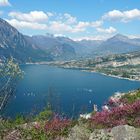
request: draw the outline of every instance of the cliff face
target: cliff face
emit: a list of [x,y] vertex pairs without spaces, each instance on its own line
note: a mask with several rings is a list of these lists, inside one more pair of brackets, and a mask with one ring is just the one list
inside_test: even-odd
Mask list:
[[21,61],[25,61],[30,58],[29,52],[32,48],[32,45],[27,42],[22,34],[21,34],[13,27],[5,21],[1,19],[0,20],[0,57],[8,58],[12,56],[13,56],[17,59],[20,59]]
[[0,59],[4,58],[8,58],[12,56],[20,62],[27,62],[31,60],[35,60],[37,61],[41,59],[46,60],[50,59],[49,58],[49,54],[48,56],[46,53],[39,49],[35,45],[31,43],[26,39],[24,35],[23,35],[16,29],[9,24],[9,23],[2,19],[0,19]]
[[90,132],[87,128],[83,126],[78,125],[73,128],[72,129],[70,133],[68,138],[65,140],[102,140],[100,139],[105,140],[140,140],[140,130],[139,128],[135,128],[131,126],[126,125],[122,125],[115,127],[110,130],[104,129],[95,129],[94,131]]

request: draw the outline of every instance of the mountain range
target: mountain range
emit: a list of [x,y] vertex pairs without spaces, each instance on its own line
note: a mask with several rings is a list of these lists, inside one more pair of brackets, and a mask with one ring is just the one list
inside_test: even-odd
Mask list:
[[136,51],[140,51],[140,40],[138,39],[131,39],[126,36],[119,34],[116,35],[111,38],[107,39],[107,40],[102,42],[98,47],[96,51],[101,53],[103,54],[107,53],[105,54],[116,54],[127,53]]
[[26,40],[32,44],[33,44],[38,47],[37,48],[42,50],[43,51],[48,53],[52,56],[54,60],[63,59],[71,59],[76,56],[75,50],[73,46],[75,45],[73,41],[68,38],[62,37],[54,37],[54,36],[50,34],[45,34],[47,35],[39,35],[33,36],[29,37],[31,36],[25,36]]
[[106,40],[87,40],[75,41],[67,37],[57,37],[51,34],[41,35],[29,36],[21,34],[20,32],[3,19],[0,19],[0,59],[7,58],[8,58],[12,56],[16,59],[21,62],[33,62],[42,61],[63,60],[67,60],[83,58],[88,57],[93,57],[97,56],[102,55],[102,56],[110,54],[119,54],[132,52],[136,51],[140,51],[140,39],[130,39],[129,37],[119,34],[116,35]]

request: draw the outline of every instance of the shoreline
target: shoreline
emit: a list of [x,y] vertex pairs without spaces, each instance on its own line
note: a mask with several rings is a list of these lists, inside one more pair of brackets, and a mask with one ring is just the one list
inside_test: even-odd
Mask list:
[[83,70],[81,71],[93,73],[98,73],[102,75],[111,77],[120,79],[124,80],[123,79],[125,80],[134,81],[140,82],[140,80],[133,79],[129,78],[121,77],[122,76],[117,76],[109,74],[102,73],[97,71],[93,71]]
[[53,62],[39,62],[35,63],[27,63],[24,65],[45,65],[54,66],[59,68],[70,69],[76,69],[84,72],[97,73],[102,75],[111,77],[120,79],[124,80],[135,81],[140,82],[140,80],[128,78],[123,77],[109,74],[103,73],[96,71],[87,70],[83,68],[77,67],[68,67],[60,66],[56,64],[57,65],[53,64],[51,63]]

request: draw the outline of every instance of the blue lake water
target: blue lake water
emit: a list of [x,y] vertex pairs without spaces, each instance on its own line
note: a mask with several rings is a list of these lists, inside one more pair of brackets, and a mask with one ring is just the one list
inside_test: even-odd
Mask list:
[[17,114],[27,114],[30,112],[37,112],[42,110],[46,106],[46,102],[49,101],[57,112],[63,113],[69,116],[76,116],[83,112],[89,112],[93,110],[93,104],[97,104],[99,108],[103,105],[108,98],[116,92],[126,92],[130,90],[136,89],[140,87],[140,82],[114,78],[112,77],[102,75],[98,73],[83,72],[79,70],[65,69],[51,66],[43,65],[25,65],[21,67],[25,74],[24,78],[19,81],[15,95],[11,99],[5,109],[4,115],[13,117]]

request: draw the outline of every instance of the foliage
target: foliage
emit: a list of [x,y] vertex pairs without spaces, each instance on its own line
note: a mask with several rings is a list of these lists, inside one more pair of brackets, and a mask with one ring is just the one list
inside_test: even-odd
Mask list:
[[6,60],[6,62],[2,63],[0,69],[0,77],[5,76],[12,77],[13,78],[20,77],[20,79],[23,75],[23,72],[20,68],[18,64],[19,63],[17,63],[13,60],[15,59],[11,57],[11,58]]
[[17,125],[26,123],[26,121],[25,117],[21,115],[17,115],[14,121],[13,122]]
[[55,115],[52,111],[49,105],[48,105],[45,110],[41,112],[31,120],[27,121],[29,120],[25,117],[18,114],[14,120],[7,119],[9,120],[0,120],[0,137],[2,137],[2,139],[5,135],[9,134],[10,131],[15,130],[19,132],[22,138],[22,139],[39,140],[50,140],[54,139],[54,140],[61,137],[65,137],[68,135],[69,131],[74,124],[75,124],[74,121],[65,117],[61,117],[60,115]]
[[70,119],[62,118],[58,116],[55,116],[53,119],[47,122],[46,122],[45,126],[45,130],[48,136],[50,137],[51,135],[51,137],[59,135],[63,135],[61,136],[65,135],[64,136],[68,134],[68,130],[72,123]]
[[67,136],[70,129],[73,125],[73,124],[72,120],[60,117],[61,116],[55,116],[50,120],[45,122],[41,121],[43,122],[35,122],[32,128],[30,129],[22,129],[22,135],[26,140],[29,136],[31,139],[38,140],[52,140],[52,139],[54,140],[61,137],[65,137]]
[[140,90],[135,91],[134,93],[128,94],[123,95],[121,99],[122,99],[123,102],[132,103],[139,99],[140,99]]
[[35,120],[40,121],[44,120],[48,120],[52,118],[53,114],[53,110],[52,112],[50,105],[48,103],[48,106],[41,112],[35,117]]
[[138,90],[130,92],[127,94],[123,94],[119,97],[121,98],[111,98],[109,99],[107,104],[109,108],[108,110],[102,110],[101,112],[97,112],[97,113],[92,115],[92,117],[90,121],[92,122],[91,125],[96,125],[97,128],[103,128],[114,127],[114,126],[126,124],[138,127],[140,127],[140,91],[138,88]]
[[9,58],[11,59],[8,59],[4,62],[0,63],[0,112],[3,109],[6,104],[8,100],[14,92],[16,87],[17,81],[18,79],[23,77],[23,72],[20,68],[18,64],[17,64],[13,58]]

